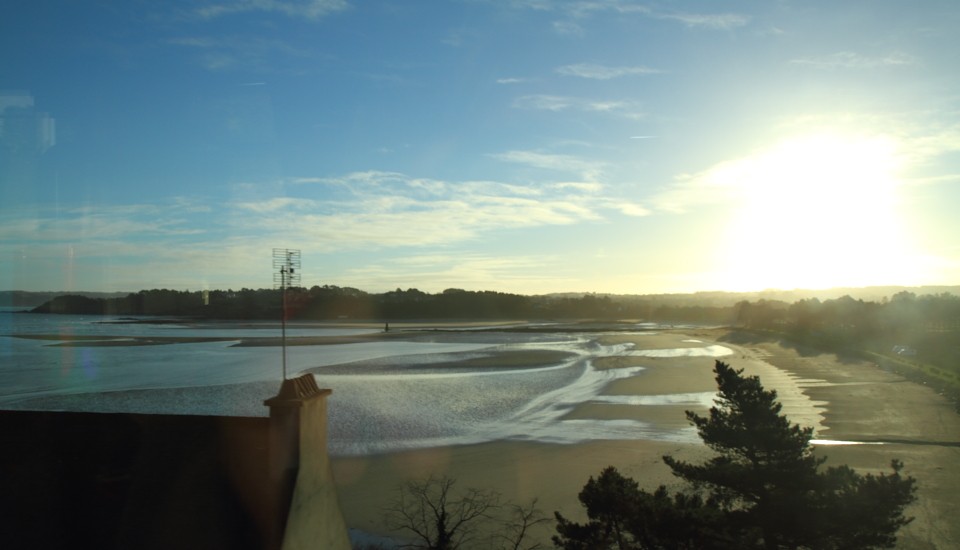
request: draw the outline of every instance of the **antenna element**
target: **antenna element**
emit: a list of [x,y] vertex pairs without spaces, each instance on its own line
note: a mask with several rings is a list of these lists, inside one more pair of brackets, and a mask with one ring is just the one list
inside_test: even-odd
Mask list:
[[288,288],[295,288],[300,286],[301,278],[300,270],[301,266],[301,257],[300,250],[291,249],[273,248],[273,276],[274,288],[281,289],[282,303],[281,325],[282,335],[282,369],[283,379],[287,380],[286,357],[286,320],[288,314],[286,292]]

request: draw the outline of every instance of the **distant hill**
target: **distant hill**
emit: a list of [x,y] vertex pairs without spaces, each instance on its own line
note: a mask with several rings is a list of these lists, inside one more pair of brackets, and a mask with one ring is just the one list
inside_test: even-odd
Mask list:
[[[580,299],[590,295],[596,298],[607,297],[618,301],[642,300],[660,305],[677,306],[728,307],[742,301],[770,300],[791,303],[802,300],[816,298],[822,300],[834,299],[847,295],[857,300],[872,301],[881,301],[903,291],[911,292],[919,296],[923,295],[952,294],[960,296],[960,284],[951,286],[920,286],[916,287],[898,286],[851,287],[824,289],[800,289],[786,290],[772,289],[750,292],[706,291],[690,293],[650,294],[624,294],[577,292],[544,294],[538,297],[548,299]],[[15,307],[34,308],[62,296],[81,296],[94,299],[115,299],[127,297],[132,293],[124,292],[48,291],[40,292],[13,290],[0,290],[0,307]]]
[[59,296],[72,295],[79,295],[91,298],[119,298],[129,294],[125,292],[73,292],[61,291],[37,292],[13,290],[7,290],[5,291],[0,291],[0,307],[17,307],[32,308],[45,303]]
[[845,287],[825,289],[796,289],[788,290],[772,289],[748,292],[710,291],[703,291],[692,293],[651,294],[560,293],[547,294],[547,297],[575,299],[590,295],[597,297],[608,297],[612,299],[640,299],[666,305],[681,306],[725,307],[734,305],[738,302],[764,300],[792,303],[797,301],[815,298],[822,301],[848,296],[856,300],[873,301],[879,302],[903,291],[911,292],[919,296],[926,295],[951,294],[960,296],[960,284],[951,286],[919,286],[915,287],[901,286]]
[[[706,292],[687,294],[627,295],[587,293],[552,294],[528,296],[489,291],[471,291],[450,288],[434,295],[413,288],[374,294],[351,288],[326,285],[292,289],[287,294],[288,318],[301,320],[372,319],[383,320],[406,319],[641,319],[677,322],[730,323],[740,316],[741,304],[773,305],[781,309],[792,303],[815,298],[821,302],[847,297],[846,300],[885,303],[901,292],[917,297],[945,294],[960,296],[960,286],[847,288],[823,290],[771,290],[750,293]],[[48,296],[53,297],[31,308],[33,312],[43,313],[166,316],[217,319],[277,319],[281,313],[281,291],[274,289],[257,289],[186,291],[154,289],[127,294],[117,293],[6,293],[10,298],[6,304],[26,308]]]

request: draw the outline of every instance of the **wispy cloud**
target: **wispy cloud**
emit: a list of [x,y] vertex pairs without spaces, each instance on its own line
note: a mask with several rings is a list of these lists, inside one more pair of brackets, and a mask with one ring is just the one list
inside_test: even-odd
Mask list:
[[515,150],[491,155],[491,157],[504,162],[519,164],[541,169],[576,174],[588,181],[596,181],[602,173],[604,168],[604,163],[568,155],[553,154],[534,151]]
[[719,164],[697,173],[685,173],[676,175],[670,185],[652,197],[651,202],[658,210],[671,213],[684,213],[697,206],[706,204],[711,205],[728,203],[732,204],[740,197],[736,182],[737,175],[743,171],[742,162],[732,161]]
[[[287,191],[298,196],[277,197],[233,204],[235,222],[243,227],[232,228],[230,233],[255,231],[262,235],[295,234],[325,250],[360,250],[443,246],[477,238],[487,231],[555,225],[567,225],[602,219],[609,211],[633,216],[645,213],[643,207],[603,194],[603,186],[591,181],[550,184],[547,177],[543,185],[522,185],[493,181],[450,181],[410,177],[400,173],[370,171],[345,174],[335,178],[299,178]],[[499,160],[577,175],[598,173],[601,168],[597,163],[571,156],[519,151],[512,151],[493,156]],[[323,199],[311,198],[311,186],[320,186]]]
[[638,75],[656,74],[662,71],[644,66],[607,66],[596,64],[584,63],[561,66],[557,68],[556,72],[565,76],[571,76],[589,79],[606,80],[627,76]]
[[751,18],[745,15],[728,13],[720,14],[669,13],[655,15],[656,18],[670,20],[674,20],[682,23],[688,27],[695,28],[701,28],[719,30],[729,30],[747,25]]
[[580,0],[582,1],[564,2],[559,2],[555,3],[559,10],[573,17],[581,18],[589,16],[596,13],[609,12],[624,14],[635,13],[648,13],[652,10],[648,6],[631,0]]
[[601,183],[593,181],[582,182],[581,180],[576,182],[557,182],[550,185],[550,187],[560,190],[568,190],[572,189],[577,191],[596,194],[603,190],[603,186]]
[[494,182],[451,182],[407,177],[396,173],[364,172],[316,182],[326,186],[340,187],[344,192],[334,199],[321,201],[285,197],[264,201],[238,203],[234,206],[244,212],[236,218],[248,232],[254,228],[262,234],[295,234],[328,250],[360,250],[447,245],[475,238],[486,231],[549,225],[565,225],[599,218],[604,205],[584,197],[583,193],[549,194],[543,189],[532,192],[529,188]]
[[584,33],[582,26],[573,21],[554,21],[552,24],[553,29],[556,33],[561,35],[580,36]]
[[196,63],[210,71],[223,71],[235,69],[252,69],[263,72],[278,72],[283,70],[288,59],[300,60],[321,57],[314,53],[294,46],[282,40],[270,40],[255,38],[191,36],[168,39],[167,44],[191,49],[195,54]]
[[474,30],[463,28],[459,28],[455,29],[449,29],[441,40],[442,43],[455,48],[461,47],[477,38],[477,34]]
[[745,26],[752,20],[748,15],[733,13],[710,14],[675,12],[662,12],[646,4],[630,0],[587,0],[567,2],[548,2],[544,0],[516,0],[509,3],[512,8],[556,12],[563,18],[552,23],[554,29],[558,34],[580,35],[584,32],[581,21],[606,13],[625,15],[633,14],[645,17],[679,22],[690,28],[699,28],[711,30],[729,30]]
[[792,59],[789,63],[824,69],[870,69],[884,67],[892,67],[912,65],[917,61],[914,57],[901,52],[896,52],[883,56],[875,57],[867,56],[854,52],[844,51],[820,56],[815,56]]
[[103,205],[95,207],[84,206],[36,211],[25,210],[12,212],[3,212],[0,216],[0,234],[4,234],[4,239],[33,244],[82,241],[89,242],[129,238],[142,239],[166,238],[200,234],[204,231],[190,224],[189,216],[203,214],[206,209],[184,200],[175,200],[165,205]]
[[247,201],[239,201],[234,203],[235,207],[240,209],[262,214],[269,214],[281,211],[309,211],[314,210],[317,206],[316,201],[307,199],[287,197],[276,197],[267,200]]
[[514,107],[538,110],[561,111],[573,108],[582,103],[581,101],[570,97],[541,94],[523,96],[515,99],[513,103]]
[[935,162],[938,158],[955,155],[960,151],[960,124],[952,123],[942,124],[939,119],[952,120],[946,113],[940,112],[933,115],[933,121],[929,122],[912,132],[902,132],[901,140],[906,146],[903,155],[906,161],[911,164],[921,166]]
[[529,9],[539,11],[552,11],[555,7],[555,3],[551,0],[507,0],[506,2],[511,7],[517,9]]
[[227,3],[212,4],[201,7],[195,11],[196,15],[204,19],[212,19],[235,14],[255,12],[266,13],[275,13],[291,17],[315,20],[346,9],[350,6],[346,0],[240,0]]
[[501,84],[509,85],[510,84],[516,84],[528,82],[532,80],[527,78],[511,77],[505,78],[500,78],[496,80],[496,83]]
[[645,116],[637,103],[632,101],[610,100],[605,101],[565,96],[560,96],[540,94],[517,97],[513,103],[513,107],[525,109],[554,111],[556,112],[569,110],[591,112],[599,112],[606,113],[629,119],[639,119]]
[[[542,183],[520,185],[507,181],[452,181],[413,177],[401,173],[373,171],[349,173],[333,178],[309,176],[237,189],[250,198],[213,204],[184,198],[157,205],[130,205],[83,207],[42,211],[0,211],[0,257],[30,259],[31,265],[48,265],[47,272],[69,274],[67,279],[51,279],[51,287],[72,289],[71,277],[94,280],[106,288],[136,290],[144,283],[174,288],[198,288],[269,284],[268,250],[277,246],[294,246],[315,257],[330,252],[345,251],[370,256],[356,265],[379,266],[383,254],[421,255],[423,259],[442,250],[451,251],[493,233],[537,227],[563,226],[602,222],[610,215],[646,215],[645,207],[607,194],[603,185],[595,181],[576,181],[575,176],[600,170],[598,164],[578,157],[512,150],[496,158],[575,177],[544,177]],[[470,258],[456,256],[447,267],[423,265],[423,269],[396,270],[397,282],[405,277],[411,284],[438,283],[447,273],[451,286],[495,287],[496,277],[543,277],[542,262],[524,273],[516,272],[516,259],[499,264],[492,258],[475,254]],[[361,273],[340,272],[348,275],[350,284],[376,288],[392,277],[364,278]]]
[[641,217],[651,215],[652,211],[642,205],[642,204],[630,201],[611,201],[606,204],[606,207],[619,212],[624,215],[634,217]]

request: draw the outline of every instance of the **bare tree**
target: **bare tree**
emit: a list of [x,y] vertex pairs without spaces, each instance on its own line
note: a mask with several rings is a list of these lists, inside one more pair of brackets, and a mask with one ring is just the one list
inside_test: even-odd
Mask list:
[[400,547],[433,550],[456,550],[465,547],[476,535],[479,527],[487,520],[491,519],[491,514],[500,507],[500,495],[496,492],[469,488],[460,494],[453,494],[455,480],[448,477],[436,477],[432,475],[425,479],[410,481],[399,488],[397,497],[385,510],[386,524],[392,530],[402,532],[412,536],[415,541]]
[[509,505],[511,515],[502,523],[502,530],[497,536],[501,541],[503,550],[535,550],[542,547],[539,542],[534,542],[528,546],[523,545],[530,539],[531,531],[540,525],[550,521],[537,506],[537,501],[535,497],[528,506],[513,504]]

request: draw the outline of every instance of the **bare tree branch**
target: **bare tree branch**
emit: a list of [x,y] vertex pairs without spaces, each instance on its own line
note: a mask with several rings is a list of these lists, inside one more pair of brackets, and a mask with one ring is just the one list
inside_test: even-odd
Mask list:
[[531,530],[540,525],[550,521],[537,506],[538,499],[534,498],[527,506],[515,504],[510,504],[510,516],[503,522],[502,531],[499,537],[505,545],[503,549],[514,550],[535,550],[541,548],[540,542],[534,542],[528,546],[523,545],[529,538]]
[[455,480],[447,477],[436,477],[432,475],[425,479],[411,481],[399,487],[397,497],[385,510],[385,523],[389,529],[413,535],[414,541],[400,547],[405,548],[418,548],[432,550],[457,550],[471,541],[480,524],[491,518],[491,513],[500,507],[500,495],[493,491],[471,488],[459,495],[454,493]]

